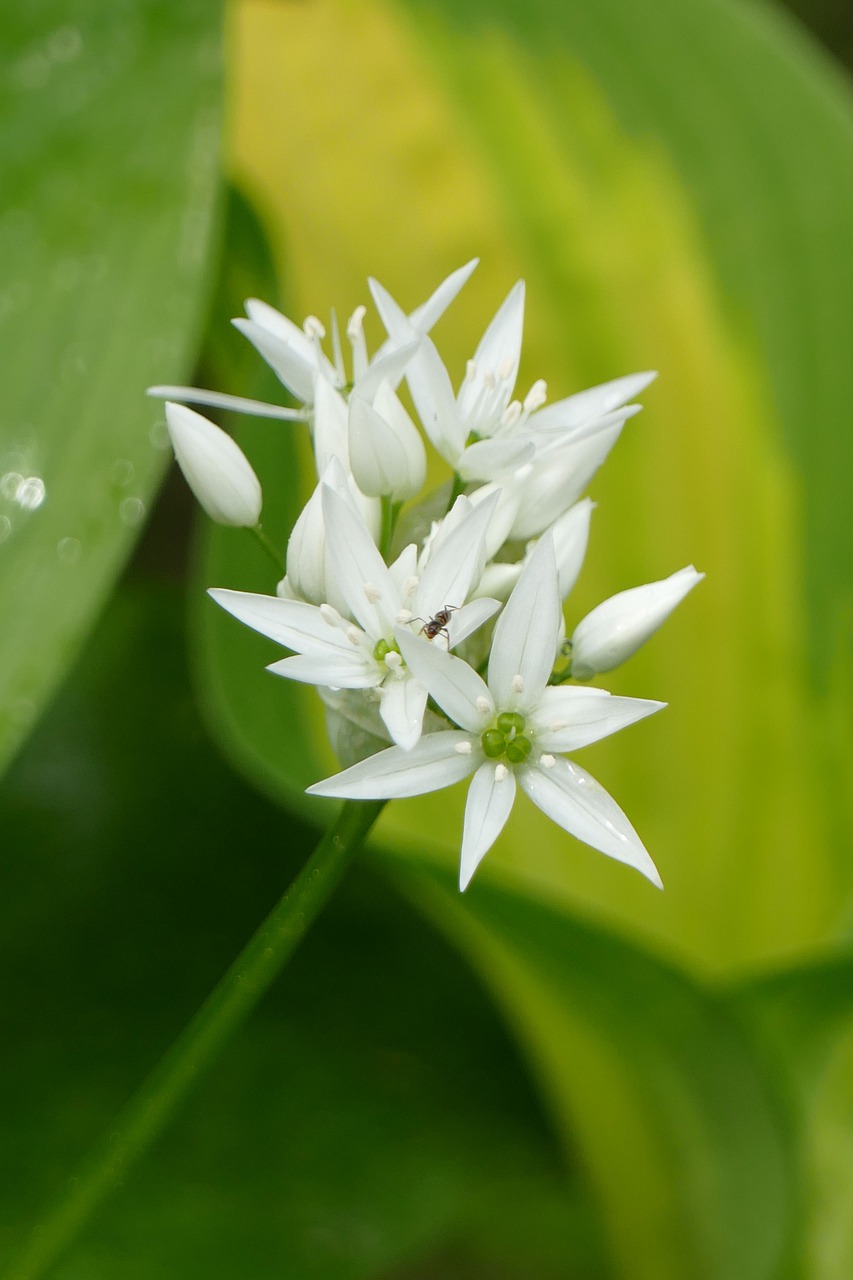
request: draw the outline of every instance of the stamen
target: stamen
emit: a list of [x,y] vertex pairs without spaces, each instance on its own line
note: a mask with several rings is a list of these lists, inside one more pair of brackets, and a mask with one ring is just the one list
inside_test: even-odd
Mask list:
[[483,377],[484,386],[490,390],[493,390],[497,384],[497,379],[494,370],[487,370]]
[[333,627],[337,627],[342,620],[340,614],[334,607],[327,603],[320,604],[320,612],[323,619],[327,624]]
[[403,664],[403,660],[400,654],[395,650],[391,650],[384,656],[384,661],[389,670],[396,671],[400,669]]
[[469,359],[466,363],[466,380],[471,381],[475,381],[477,374],[477,364],[473,359]]
[[353,357],[353,380],[356,381],[363,376],[368,367],[368,361],[366,341],[363,329],[363,320],[367,309],[362,305],[357,307],[348,321],[347,330],[347,335],[352,347]]
[[454,749],[457,754],[464,755],[470,755],[472,751],[472,746],[471,742],[466,740],[456,743]]
[[508,775],[508,769],[503,763],[499,763],[495,769],[495,781],[499,783],[505,780]]
[[514,694],[522,694],[524,691],[524,680],[521,674],[516,674],[513,678],[511,684],[511,689]]
[[363,330],[363,321],[366,314],[366,306],[360,305],[355,308],[349,319],[347,325],[347,338],[352,342],[357,341],[361,335]]
[[410,610],[404,608],[399,610],[396,616],[395,621],[400,624],[404,624],[410,622],[412,619],[413,615]]
[[354,646],[358,646],[364,637],[364,632],[354,625],[352,625],[347,628],[346,633],[348,639]]
[[412,574],[406,581],[403,589],[403,593],[406,598],[413,596],[419,583],[419,577]]
[[320,320],[315,316],[311,315],[305,318],[303,325],[303,330],[308,338],[315,341],[324,339],[326,334],[325,328]]
[[567,727],[567,722],[563,721],[550,722],[548,727],[550,733],[556,733],[561,731]]
[[504,411],[501,417],[501,424],[506,427],[513,427],[519,420],[522,413],[522,407],[519,401],[513,400]]
[[554,767],[555,763],[555,757],[550,754],[542,754],[539,761],[540,765],[546,769],[550,769]]
[[476,699],[475,704],[476,710],[482,714],[486,714],[492,711],[492,705],[489,699],[481,695]]
[[381,588],[370,582],[366,582],[364,585],[364,594],[370,603],[376,603],[381,599],[382,595]]
[[524,401],[524,410],[527,415],[540,407],[547,401],[547,383],[543,380],[539,378],[531,387]]
[[498,377],[502,380],[507,380],[512,376],[514,369],[514,360],[510,357],[506,357],[499,366],[498,371]]

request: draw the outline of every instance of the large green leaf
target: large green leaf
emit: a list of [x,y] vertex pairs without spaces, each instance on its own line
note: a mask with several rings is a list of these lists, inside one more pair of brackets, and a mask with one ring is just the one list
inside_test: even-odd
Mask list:
[[0,765],[5,763],[62,676],[142,525],[152,492],[168,457],[160,415],[143,401],[146,384],[184,377],[195,347],[210,260],[211,229],[219,156],[221,65],[220,5],[198,0],[172,5],[160,0],[84,0],[70,9],[62,0],[9,0],[0,13],[4,71],[0,95],[3,208],[0,218],[2,394],[0,461]]

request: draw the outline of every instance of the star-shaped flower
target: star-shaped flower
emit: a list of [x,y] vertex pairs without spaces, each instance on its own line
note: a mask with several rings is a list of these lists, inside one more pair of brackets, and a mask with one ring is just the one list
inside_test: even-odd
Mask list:
[[376,799],[412,796],[439,789],[472,775],[466,808],[461,854],[460,887],[464,889],[509,817],[518,785],[559,826],[607,855],[634,867],[660,888],[661,880],[650,857],[623,811],[593,777],[561,754],[592,743],[660,709],[664,703],[614,696],[598,689],[549,686],[562,627],[556,563],[552,536],[543,537],[528,561],[495,628],[486,681],[463,660],[399,628],[394,635],[407,667],[457,728],[424,735],[411,751],[389,748],[309,788],[311,794],[358,799]]

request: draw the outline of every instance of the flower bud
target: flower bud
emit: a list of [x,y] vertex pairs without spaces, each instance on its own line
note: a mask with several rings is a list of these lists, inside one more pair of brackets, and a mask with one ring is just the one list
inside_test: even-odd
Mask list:
[[580,622],[572,637],[572,676],[582,680],[588,679],[598,673],[609,671],[629,658],[662,624],[677,605],[704,576],[691,565],[660,581],[636,587],[619,593],[600,604]]
[[352,472],[361,491],[371,497],[386,496],[397,502],[410,498],[422,488],[426,472],[426,454],[421,437],[401,403],[387,383],[383,382],[379,388],[372,406],[360,396],[353,394],[349,406],[349,456]]
[[233,438],[200,414],[184,406],[168,402],[165,407],[168,430],[178,463],[193,493],[208,515],[217,522],[226,525],[252,527],[258,525],[262,503],[261,485],[248,460]]

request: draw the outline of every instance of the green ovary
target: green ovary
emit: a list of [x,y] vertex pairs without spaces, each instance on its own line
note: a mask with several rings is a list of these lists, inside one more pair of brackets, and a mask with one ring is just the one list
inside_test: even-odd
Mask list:
[[524,717],[516,712],[503,712],[497,718],[494,725],[481,735],[481,745],[484,753],[488,759],[497,760],[504,758],[511,764],[522,764],[530,754],[532,747],[530,740],[522,734],[525,727]]

